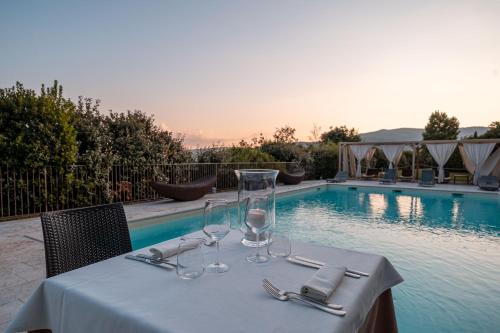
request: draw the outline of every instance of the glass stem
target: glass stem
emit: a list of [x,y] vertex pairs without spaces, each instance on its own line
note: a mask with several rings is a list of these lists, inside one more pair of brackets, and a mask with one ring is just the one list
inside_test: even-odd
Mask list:
[[260,256],[260,244],[259,244],[260,231],[257,231],[256,234],[256,243],[257,249],[256,258],[259,258]]
[[216,265],[218,266],[220,265],[219,252],[219,240],[216,241],[217,250],[216,261]]

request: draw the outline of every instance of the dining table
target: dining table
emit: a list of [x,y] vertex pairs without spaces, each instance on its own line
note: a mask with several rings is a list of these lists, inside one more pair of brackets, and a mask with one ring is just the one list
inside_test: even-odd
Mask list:
[[[22,307],[7,328],[6,333],[47,329],[53,332],[119,332],[123,333],[186,332],[397,332],[397,325],[391,289],[404,280],[385,256],[293,240],[292,254],[306,256],[330,265],[338,265],[365,272],[369,275],[356,278],[345,276],[328,301],[342,305],[346,316],[337,316],[295,301],[280,301],[270,296],[262,286],[263,279],[268,279],[282,290],[299,292],[302,285],[315,273],[315,269],[292,263],[282,258],[274,258],[266,263],[258,264],[246,262],[246,256],[255,252],[255,248],[244,247],[241,243],[242,233],[233,229],[221,242],[221,260],[231,268],[226,273],[205,273],[199,278],[190,280],[180,279],[174,270],[167,270],[119,256],[52,277],[44,280]],[[213,256],[214,247],[202,245],[207,261]],[[148,248],[134,250],[134,253],[149,253]],[[164,244],[178,244],[180,239],[171,239]],[[189,237],[201,237],[203,232],[195,232]]]

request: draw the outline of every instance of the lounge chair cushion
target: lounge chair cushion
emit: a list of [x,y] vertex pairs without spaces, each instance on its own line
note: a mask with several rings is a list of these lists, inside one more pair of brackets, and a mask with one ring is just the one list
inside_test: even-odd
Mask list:
[[162,196],[166,197],[171,198],[178,201],[190,201],[198,199],[202,197],[210,191],[215,185],[217,180],[217,176],[207,176],[196,180],[190,183],[184,184],[169,184],[165,182],[155,182],[151,183],[151,187]]
[[499,189],[499,181],[497,177],[493,176],[481,176],[478,181],[478,185],[481,189],[486,190],[495,191]]

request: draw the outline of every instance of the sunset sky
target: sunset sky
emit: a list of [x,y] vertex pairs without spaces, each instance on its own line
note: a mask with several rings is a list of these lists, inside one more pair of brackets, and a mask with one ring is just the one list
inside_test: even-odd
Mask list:
[[423,127],[432,110],[439,109],[457,117],[463,126],[487,126],[491,121],[500,120],[500,0],[371,1],[122,1],[0,1],[0,87],[10,87],[17,81],[37,90],[42,82],[51,83],[55,78],[63,84],[67,96],[75,100],[80,95],[101,99],[104,110],[124,111],[128,109],[139,109],[154,115],[159,125],[172,131],[186,133],[187,143],[204,145],[216,141],[229,143],[261,133],[269,135],[278,127],[287,124],[296,128],[299,139],[307,140],[314,123],[324,128],[345,124],[365,132],[384,128]]

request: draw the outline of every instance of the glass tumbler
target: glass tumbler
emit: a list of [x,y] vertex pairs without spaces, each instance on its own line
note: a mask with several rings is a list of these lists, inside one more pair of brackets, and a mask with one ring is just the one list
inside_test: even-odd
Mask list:
[[201,276],[205,272],[204,258],[202,250],[202,245],[204,241],[202,238],[182,238],[180,243],[178,247],[177,262],[177,274],[179,278],[184,279],[195,279]]
[[273,241],[268,244],[267,251],[270,256],[274,258],[280,258],[278,257],[285,258],[291,255],[291,242],[289,232],[283,233],[273,233],[268,236]]

